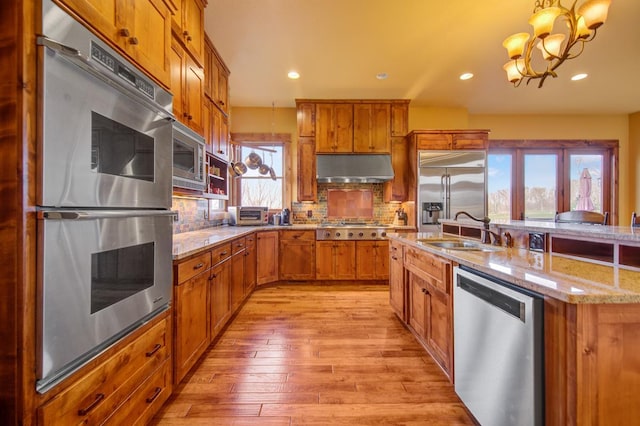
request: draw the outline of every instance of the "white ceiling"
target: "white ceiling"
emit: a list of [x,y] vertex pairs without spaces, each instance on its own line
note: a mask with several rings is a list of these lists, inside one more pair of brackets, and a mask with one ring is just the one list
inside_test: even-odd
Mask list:
[[[534,0],[208,0],[205,16],[205,28],[231,71],[230,84],[232,106],[293,107],[297,98],[358,99],[410,98],[413,106],[466,108],[471,114],[524,114],[547,113],[580,114],[620,114],[640,111],[640,0],[612,0],[607,22],[579,58],[566,62],[557,69],[558,79],[548,78],[540,90],[535,82],[515,88],[508,82],[502,67],[508,58],[501,41],[515,32],[530,32],[529,17],[533,10]],[[568,78],[577,72],[588,72],[589,78],[574,83]],[[291,68],[301,73],[301,79],[294,81],[285,76]],[[476,76],[467,82],[457,79],[464,72],[472,72]],[[388,73],[388,79],[381,81],[374,77],[381,72]],[[563,0],[566,7],[573,0]]]

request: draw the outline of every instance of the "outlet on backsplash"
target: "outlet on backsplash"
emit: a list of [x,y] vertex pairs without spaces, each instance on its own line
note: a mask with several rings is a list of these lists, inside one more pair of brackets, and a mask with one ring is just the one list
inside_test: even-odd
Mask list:
[[311,210],[307,210],[307,214],[306,212],[307,218],[312,218],[313,216],[313,211]]

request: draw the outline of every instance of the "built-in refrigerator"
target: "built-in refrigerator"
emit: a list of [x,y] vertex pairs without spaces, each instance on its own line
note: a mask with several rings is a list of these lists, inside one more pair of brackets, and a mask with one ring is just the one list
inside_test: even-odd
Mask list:
[[418,189],[418,223],[420,232],[432,232],[436,230],[439,219],[453,219],[457,211],[465,211],[478,218],[483,218],[486,214],[486,153],[482,151],[418,151],[419,176]]

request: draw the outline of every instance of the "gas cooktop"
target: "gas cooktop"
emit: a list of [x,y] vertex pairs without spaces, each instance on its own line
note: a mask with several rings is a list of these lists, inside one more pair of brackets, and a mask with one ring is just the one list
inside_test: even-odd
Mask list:
[[374,240],[385,239],[390,226],[391,225],[387,225],[368,223],[325,223],[320,225],[316,232],[316,240]]

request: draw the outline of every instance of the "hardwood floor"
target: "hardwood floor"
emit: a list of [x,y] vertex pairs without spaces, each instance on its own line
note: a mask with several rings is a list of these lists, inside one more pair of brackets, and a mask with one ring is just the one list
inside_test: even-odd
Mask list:
[[154,420],[154,425],[326,425],[333,424],[356,425],[470,425],[474,423],[441,370],[394,315],[389,307],[387,286],[329,286],[284,285],[255,291],[219,340],[203,357],[200,364],[175,388],[175,393]]

